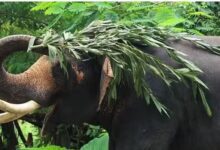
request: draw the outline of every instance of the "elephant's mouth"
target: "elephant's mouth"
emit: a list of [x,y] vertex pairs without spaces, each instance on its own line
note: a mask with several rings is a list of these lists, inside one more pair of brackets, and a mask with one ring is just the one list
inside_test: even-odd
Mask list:
[[25,115],[33,112],[39,108],[40,108],[40,105],[34,101],[32,100],[29,101],[21,104],[14,104],[6,102],[2,100],[0,100],[0,110],[4,111],[4,113],[1,113],[0,116],[0,124],[5,123],[7,123],[13,121],[22,117]]

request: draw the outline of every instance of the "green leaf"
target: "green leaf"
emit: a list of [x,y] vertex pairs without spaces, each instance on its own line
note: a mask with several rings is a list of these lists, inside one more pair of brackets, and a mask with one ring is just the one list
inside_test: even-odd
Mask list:
[[208,116],[212,116],[212,112],[210,108],[208,102],[207,104],[207,100],[204,93],[202,89],[198,87],[198,88],[202,102],[203,106],[204,106],[206,111],[208,115]]
[[203,71],[199,68],[192,62],[182,57],[179,57],[180,60],[190,69],[194,71],[202,73]]
[[173,27],[181,23],[184,23],[185,21],[185,19],[183,18],[172,18],[170,19],[169,19],[159,23],[159,26],[164,26],[167,27],[165,26],[171,27],[169,26]]
[[100,136],[92,140],[88,143],[83,146],[80,150],[108,150],[109,141],[109,137],[107,133],[102,133]]
[[165,22],[165,21],[170,19],[177,18],[175,12],[171,9],[167,7],[158,7],[160,8],[156,8],[155,11],[155,16],[153,16],[153,20],[156,22],[160,23]]
[[150,96],[153,102],[159,111],[160,113],[164,113],[169,117],[170,117],[168,112],[166,111],[168,110],[166,106],[165,106],[161,103],[159,102],[157,98],[152,95]]
[[59,14],[63,13],[65,8],[67,4],[68,3],[62,2],[58,2],[56,3],[52,3],[54,4],[47,8],[47,10],[45,11],[45,15]]
[[194,99],[196,100],[197,96],[198,86],[196,83],[192,82],[192,86],[193,94]]
[[36,148],[22,148],[19,150],[66,150],[68,149],[57,146],[53,145],[48,145],[50,146]]
[[43,2],[39,3],[34,7],[30,10],[35,11],[43,10],[47,9],[47,8],[52,6],[53,4],[53,2]]
[[187,31],[193,35],[196,35],[203,36],[205,35],[198,30],[194,29],[190,29]]
[[36,37],[32,37],[29,42],[27,52],[31,51],[32,48],[34,44]]
[[197,77],[194,77],[194,81],[198,83],[199,85],[208,90],[209,89],[204,82]]
[[82,3],[76,2],[72,3],[67,9],[71,12],[78,13],[85,11],[88,7],[88,5],[85,5],[87,4],[80,2]]
[[211,19],[212,18],[214,18],[208,14],[209,13],[199,11],[197,12],[189,13],[189,15],[194,16],[199,16]]
[[187,30],[185,28],[175,27],[173,27],[172,30],[174,32],[185,32]]
[[[51,45],[48,44],[49,55],[49,59],[52,61],[57,58],[58,52],[57,48],[55,46]],[[62,61],[62,60],[61,59],[61,61]]]
[[153,6],[149,5],[134,5],[130,7],[128,7],[127,11],[132,12],[134,12],[143,10],[143,11],[147,9],[149,9]]
[[111,3],[103,2],[96,2],[95,4],[98,8],[98,10],[107,9],[111,9],[112,7]]

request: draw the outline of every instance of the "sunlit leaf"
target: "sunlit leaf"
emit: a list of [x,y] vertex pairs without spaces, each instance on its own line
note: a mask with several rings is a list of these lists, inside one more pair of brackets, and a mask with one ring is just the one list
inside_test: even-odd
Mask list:
[[109,141],[109,137],[107,133],[104,133],[99,136],[100,137],[95,138],[88,143],[83,146],[80,150],[108,150]]

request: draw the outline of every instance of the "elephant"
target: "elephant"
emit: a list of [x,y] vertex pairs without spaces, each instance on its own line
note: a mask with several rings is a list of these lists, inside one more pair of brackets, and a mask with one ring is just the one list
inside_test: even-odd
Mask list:
[[[54,105],[54,108],[45,118],[43,129],[43,135],[54,131],[55,127],[62,123],[69,123],[80,124],[84,122],[100,125],[108,131],[110,137],[109,142],[109,149],[112,150],[220,150],[220,103],[218,99],[220,96],[220,67],[218,67],[220,61],[220,57],[207,51],[189,41],[177,39],[167,39],[166,43],[181,52],[187,54],[186,58],[194,63],[204,71],[199,77],[209,87],[209,91],[206,93],[209,105],[213,114],[211,117],[207,115],[200,100],[193,100],[192,87],[188,87],[180,83],[174,83],[169,89],[161,79],[151,74],[146,74],[145,79],[164,105],[169,109],[170,117],[162,114],[152,105],[147,105],[144,99],[138,96],[134,90],[132,82],[122,82],[118,87],[118,96],[115,102],[109,103],[106,94],[108,90],[108,84],[112,77],[111,65],[107,57],[100,63],[95,58],[82,61],[70,59],[68,67],[69,77],[65,75],[60,67],[59,62],[51,62],[48,57],[47,49],[36,49],[35,52],[43,54],[29,69],[22,73],[14,75],[9,73],[1,66],[0,71],[0,109],[5,112],[0,114],[0,122],[5,123],[19,118],[41,107],[46,107]],[[28,35],[13,35],[0,39],[0,64],[9,55],[17,51],[27,50],[29,42],[32,36]],[[177,68],[182,66],[174,62],[162,48],[146,47],[140,47],[143,51],[159,58],[165,63]],[[198,38],[211,45],[215,46],[220,45],[220,37],[208,36],[199,36]],[[99,100],[101,94],[104,99],[99,109]],[[40,43],[39,39],[35,44]]]

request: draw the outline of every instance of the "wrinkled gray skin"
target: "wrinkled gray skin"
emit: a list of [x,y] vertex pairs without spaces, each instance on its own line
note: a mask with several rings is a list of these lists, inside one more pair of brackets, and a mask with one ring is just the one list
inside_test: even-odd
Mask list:
[[[220,57],[205,51],[197,47],[193,44],[189,42],[178,40],[169,40],[168,44],[187,54],[187,58],[193,62],[205,72],[201,74],[201,78],[206,84],[210,90],[207,94],[209,104],[213,113],[213,117],[208,117],[200,100],[193,101],[191,89],[179,84],[174,84],[171,89],[168,89],[161,80],[151,75],[150,73],[146,75],[146,79],[157,96],[161,99],[162,103],[168,107],[170,111],[170,119],[165,115],[160,114],[153,105],[146,106],[145,101],[137,97],[134,91],[132,83],[123,83],[118,87],[119,94],[117,102],[113,106],[107,107],[105,98],[100,111],[97,112],[99,92],[99,87],[101,70],[101,66],[95,59],[83,62],[78,62],[71,59],[71,65],[76,65],[79,71],[83,72],[84,76],[83,81],[77,82],[78,73],[70,67],[70,78],[66,79],[57,64],[47,65],[43,65],[48,61],[43,61],[38,64],[36,64],[46,68],[45,70],[52,70],[51,72],[54,82],[47,87],[45,91],[31,91],[27,94],[27,86],[19,84],[13,83],[13,86],[21,90],[16,93],[16,100],[11,100],[15,97],[4,91],[14,88],[6,82],[1,80],[1,87],[4,86],[7,90],[0,89],[0,98],[5,98],[8,102],[20,103],[30,99],[34,99],[43,106],[47,106],[53,103],[56,103],[55,109],[47,117],[44,128],[44,133],[49,133],[54,132],[54,127],[61,123],[73,123],[78,124],[86,122],[100,125],[107,129],[110,135],[110,150],[220,150],[220,101],[217,100],[220,96],[220,66]],[[159,48],[154,48],[144,47],[142,50],[160,58],[166,63],[176,67],[181,67],[173,62],[172,62],[165,52],[165,51]],[[220,45],[220,37],[198,37],[203,39],[208,43],[212,45]],[[23,45],[22,50],[27,47],[28,37],[24,43],[20,43],[15,45],[7,45],[7,50],[21,48],[17,45]],[[25,83],[31,82],[30,79],[24,77]],[[3,50],[0,42],[0,56]],[[45,81],[42,81],[35,85],[38,86]],[[1,74],[0,79],[4,76]]]

